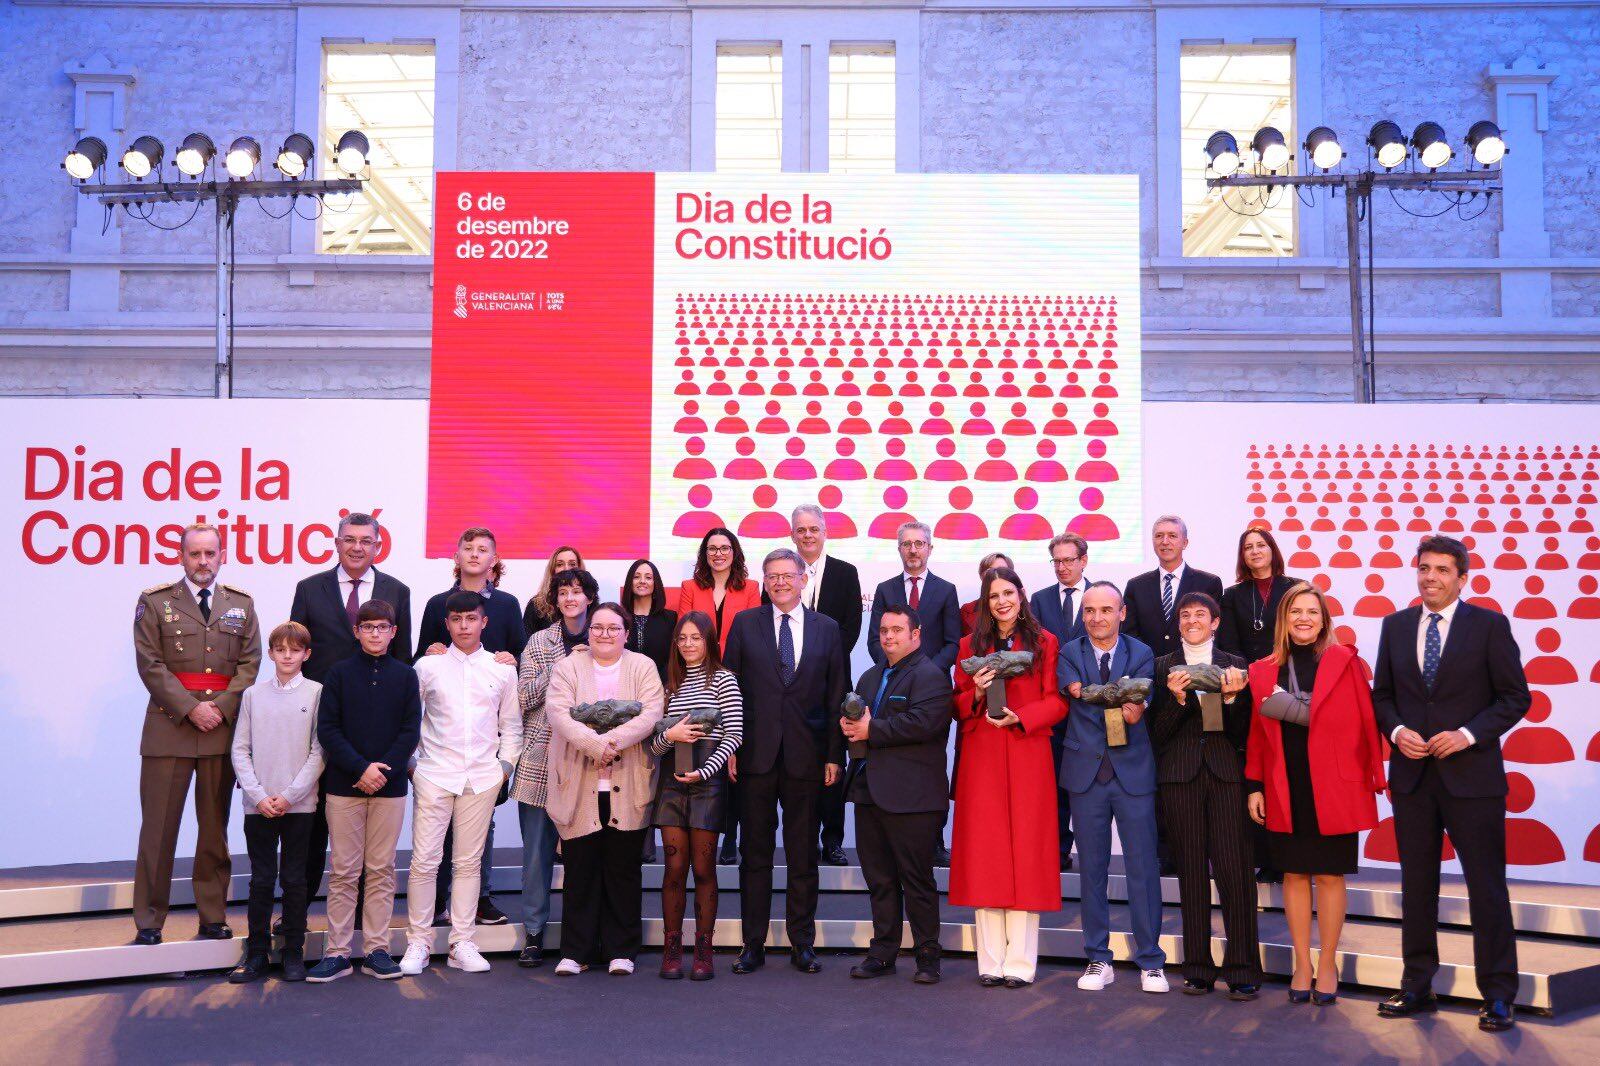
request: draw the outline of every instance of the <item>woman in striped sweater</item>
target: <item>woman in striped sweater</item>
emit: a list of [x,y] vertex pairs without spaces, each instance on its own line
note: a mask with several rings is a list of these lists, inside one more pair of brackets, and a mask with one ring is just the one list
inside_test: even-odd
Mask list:
[[[666,860],[661,894],[665,929],[665,944],[660,976],[666,979],[682,978],[682,925],[690,860],[694,868],[696,937],[691,980],[708,980],[713,977],[712,942],[717,913],[716,846],[727,803],[727,770],[742,739],[742,698],[735,676],[721,666],[717,633],[710,615],[695,610],[684,615],[675,628],[668,666],[666,728],[655,736],[650,751],[662,760],[652,822],[661,831]],[[692,744],[696,769],[684,774],[673,774],[674,744]],[[717,714],[716,724],[710,728],[689,719],[711,710]]]

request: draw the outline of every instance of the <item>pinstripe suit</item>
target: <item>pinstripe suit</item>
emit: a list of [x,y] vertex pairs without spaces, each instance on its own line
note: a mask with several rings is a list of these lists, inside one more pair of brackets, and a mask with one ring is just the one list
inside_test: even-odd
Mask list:
[[[1157,775],[1167,836],[1178,874],[1182,920],[1184,978],[1211,984],[1219,978],[1230,984],[1257,984],[1261,982],[1253,851],[1242,787],[1243,750],[1253,712],[1248,688],[1223,703],[1224,733],[1204,733],[1197,698],[1179,704],[1167,687],[1168,672],[1185,665],[1182,648],[1157,660],[1150,712],[1150,729],[1157,756]],[[1223,966],[1217,969],[1211,946],[1211,878],[1216,880],[1227,940]],[[1245,659],[1213,648],[1213,665],[1247,669]]]

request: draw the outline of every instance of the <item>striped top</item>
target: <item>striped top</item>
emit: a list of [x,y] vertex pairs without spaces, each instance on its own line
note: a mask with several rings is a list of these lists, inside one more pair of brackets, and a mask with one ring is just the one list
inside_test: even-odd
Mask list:
[[[688,672],[677,692],[668,699],[663,720],[669,727],[685,714],[715,708],[720,712],[717,726],[705,738],[716,743],[714,750],[700,768],[702,779],[709,779],[721,772],[742,741],[743,729],[742,696],[735,676],[728,670],[719,670],[708,682],[706,667],[702,663]],[[658,731],[652,737],[650,752],[659,758],[672,753],[673,743],[665,739],[664,731]]]

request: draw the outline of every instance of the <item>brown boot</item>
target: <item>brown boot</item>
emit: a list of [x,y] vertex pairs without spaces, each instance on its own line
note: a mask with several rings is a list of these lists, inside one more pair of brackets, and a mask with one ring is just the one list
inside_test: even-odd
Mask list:
[[659,976],[663,979],[678,980],[683,978],[682,964],[683,958],[683,938],[681,932],[665,934],[663,956]]
[[712,944],[712,933],[697,933],[695,941],[693,963],[690,979],[694,981],[704,981],[714,979],[714,970]]

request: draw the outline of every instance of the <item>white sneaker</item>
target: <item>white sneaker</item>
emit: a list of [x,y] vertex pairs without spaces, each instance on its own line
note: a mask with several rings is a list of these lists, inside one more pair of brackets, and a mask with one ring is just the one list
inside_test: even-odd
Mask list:
[[576,960],[568,958],[562,958],[554,969],[555,976],[575,976],[587,970],[587,965],[580,964]]
[[1143,971],[1141,979],[1142,990],[1147,993],[1166,993],[1170,991],[1170,987],[1162,969],[1153,969]]
[[611,960],[608,966],[608,972],[612,975],[632,975],[636,969],[633,960],[624,958],[617,958]]
[[425,943],[418,941],[409,943],[400,965],[400,970],[403,975],[414,976],[421,974],[430,965],[430,953],[428,947]]
[[1090,963],[1078,980],[1077,987],[1082,990],[1099,991],[1114,983],[1114,970],[1109,963],[1095,961]]
[[461,942],[451,948],[447,961],[447,966],[469,972],[487,972],[492,968],[473,942]]

